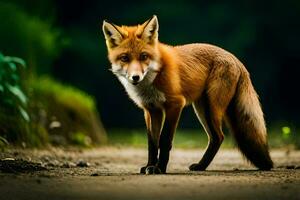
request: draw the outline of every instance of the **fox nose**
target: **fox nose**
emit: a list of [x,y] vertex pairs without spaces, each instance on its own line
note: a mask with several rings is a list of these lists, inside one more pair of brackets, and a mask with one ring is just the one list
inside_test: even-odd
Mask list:
[[136,82],[140,80],[140,76],[138,75],[134,75],[133,77],[132,75],[132,79],[135,83]]

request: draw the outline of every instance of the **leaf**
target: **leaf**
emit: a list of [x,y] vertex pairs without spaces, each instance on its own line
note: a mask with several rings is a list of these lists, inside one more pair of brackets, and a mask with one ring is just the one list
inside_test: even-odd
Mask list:
[[15,82],[19,81],[19,77],[18,74],[12,74],[11,77],[11,79]]
[[4,92],[4,89],[3,85],[0,84],[0,92]]
[[20,106],[18,107],[21,115],[27,123],[28,122],[30,121],[30,118],[26,110],[25,110]]
[[5,145],[9,145],[9,143],[4,137],[0,136],[0,141],[2,141]]
[[17,68],[16,64],[12,62],[8,62],[8,64],[9,66],[12,71],[16,71],[17,69]]
[[3,62],[2,64],[0,60],[0,74],[4,74],[6,70],[4,69],[3,64]]
[[27,99],[25,95],[18,86],[13,86],[9,84],[6,84],[7,87],[9,91],[13,94],[24,104],[28,103],[27,102]]
[[5,59],[6,62],[12,62],[22,65],[24,67],[26,67],[26,63],[23,59],[16,57],[10,57],[6,56]]
[[13,100],[7,98],[3,100],[3,103],[9,106],[13,106],[14,104]]

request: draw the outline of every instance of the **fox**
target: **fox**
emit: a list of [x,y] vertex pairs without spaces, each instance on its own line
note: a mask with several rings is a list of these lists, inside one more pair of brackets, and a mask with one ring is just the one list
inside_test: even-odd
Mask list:
[[150,19],[143,23],[133,26],[118,25],[104,20],[102,27],[112,72],[119,80],[124,87],[128,95],[138,107],[143,110],[147,132],[148,146],[148,163],[140,169],[140,174],[165,174],[175,132],[183,109],[191,104],[200,123],[208,136],[208,144],[201,160],[188,168],[192,171],[203,171],[209,166],[219,149],[224,139],[222,127],[223,122],[229,127],[236,141],[238,147],[244,157],[260,170],[271,170],[273,166],[268,147],[266,126],[263,113],[258,96],[252,84],[249,73],[240,60],[231,53],[214,45],[203,43],[196,43],[174,46],[161,43],[158,39],[159,24],[157,16],[153,15]]

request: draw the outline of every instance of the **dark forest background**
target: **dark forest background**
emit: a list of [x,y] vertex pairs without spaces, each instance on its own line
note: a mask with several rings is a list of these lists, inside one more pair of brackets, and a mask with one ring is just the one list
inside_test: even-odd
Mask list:
[[[104,38],[101,29],[102,21],[106,19],[117,24],[133,25],[144,22],[154,14],[158,16],[160,26],[159,37],[161,42],[173,45],[200,42],[215,44],[235,54],[245,65],[249,71],[254,85],[260,97],[268,124],[284,123],[294,127],[300,124],[300,97],[299,93],[300,55],[300,1],[296,0],[274,1],[255,1],[251,0],[241,1],[161,1],[157,0],[147,1],[101,1],[91,0],[87,1],[79,0],[68,1],[50,0],[39,1],[31,0],[0,0],[0,7],[0,49],[3,54],[21,57],[30,65],[31,70],[40,75],[47,74],[64,83],[75,86],[95,97],[104,128],[135,128],[144,127],[143,113],[130,101],[120,83],[109,70],[109,66]],[[183,112],[180,125],[185,128],[200,127],[190,108]]]

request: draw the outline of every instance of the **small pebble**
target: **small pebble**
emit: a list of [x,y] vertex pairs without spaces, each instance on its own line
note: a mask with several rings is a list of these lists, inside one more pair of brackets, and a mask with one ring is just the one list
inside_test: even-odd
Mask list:
[[50,162],[51,159],[47,156],[45,156],[41,158],[44,162]]
[[52,160],[54,161],[46,162],[45,166],[50,167],[55,167],[60,166],[60,162],[56,160]]
[[97,173],[92,173],[91,176],[99,176],[99,174]]
[[80,160],[82,161],[80,161],[75,165],[78,167],[89,167],[90,165],[88,162],[84,161]]
[[287,168],[285,169],[295,169],[295,165],[289,165],[285,167]]
[[64,168],[69,168],[76,167],[76,164],[72,162],[66,162],[62,164],[61,167]]
[[45,166],[48,167],[55,167],[55,164],[51,162],[50,163],[46,163]]
[[3,161],[14,161],[16,159],[12,158],[9,157],[7,158],[0,159]]

